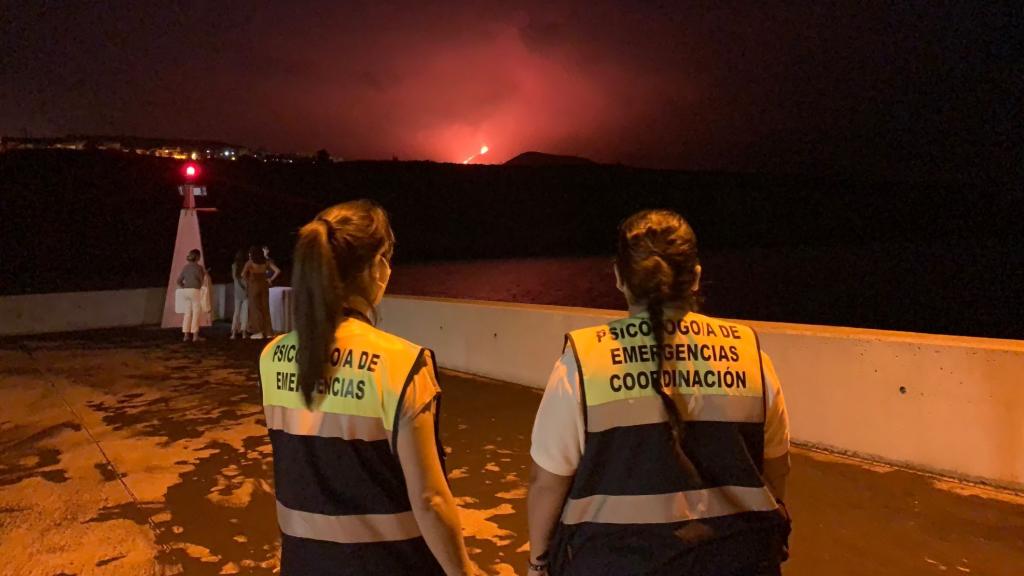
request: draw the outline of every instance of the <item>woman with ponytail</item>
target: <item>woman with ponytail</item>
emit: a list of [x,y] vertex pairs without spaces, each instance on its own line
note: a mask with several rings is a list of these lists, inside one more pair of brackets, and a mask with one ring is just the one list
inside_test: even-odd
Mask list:
[[531,554],[529,576],[573,574],[754,576],[780,574],[790,523],[782,502],[788,470],[788,422],[779,381],[752,328],[697,313],[701,269],[694,231],[680,215],[667,210],[648,210],[630,216],[619,227],[614,272],[629,307],[628,317],[567,334],[565,348],[551,375],[535,420],[531,452],[533,463],[528,501]]
[[461,535],[457,509],[445,479],[443,450],[437,436],[441,398],[433,352],[376,328],[377,310],[388,283],[395,239],[385,210],[370,201],[353,201],[330,207],[300,229],[294,253],[293,298],[296,330],[275,339],[262,352],[260,367],[265,413],[273,449],[278,522],[282,533],[281,575],[395,575],[474,574]]

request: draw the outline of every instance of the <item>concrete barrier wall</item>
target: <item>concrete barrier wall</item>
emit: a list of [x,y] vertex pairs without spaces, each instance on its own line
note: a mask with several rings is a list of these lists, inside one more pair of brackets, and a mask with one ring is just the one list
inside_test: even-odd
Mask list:
[[[778,323],[745,322],[759,331],[764,348],[771,355],[782,381],[791,417],[793,438],[798,442],[952,476],[1020,489],[1024,487],[1024,342]],[[390,297],[381,305],[382,327],[434,349],[444,367],[541,388],[561,351],[565,332],[622,316],[619,311],[421,298]],[[30,295],[0,297],[0,336],[160,324],[165,288]],[[214,312],[219,318],[231,314],[230,284],[215,286]]]
[[[163,310],[166,287],[126,290],[36,294],[0,297],[0,335],[15,335],[49,333],[106,328],[160,324]],[[214,286],[213,305],[214,319],[231,313],[231,285],[219,284]]]
[[[1018,489],[1024,488],[1024,341],[958,337],[805,325],[740,321],[755,327],[781,378],[790,415],[794,441],[936,473]],[[564,332],[622,316],[621,312],[602,310],[390,296],[381,306],[383,328],[434,349],[444,367],[541,388],[561,351]]]

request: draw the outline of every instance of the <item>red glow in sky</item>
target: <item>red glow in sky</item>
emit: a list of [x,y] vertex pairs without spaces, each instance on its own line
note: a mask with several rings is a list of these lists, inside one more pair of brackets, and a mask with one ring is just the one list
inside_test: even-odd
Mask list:
[[184,165],[183,171],[185,176],[187,180],[192,180],[198,176],[199,172],[198,165],[191,163]]
[[1019,56],[1012,11],[968,3],[942,3],[925,11],[916,3],[833,2],[810,9],[798,3],[631,3],[609,0],[526,1],[511,3],[338,2],[306,0],[299,10],[287,3],[258,3],[244,10],[225,2],[194,3],[184,10],[176,2],[140,0],[124,3],[79,3],[72,8],[7,10],[0,40],[0,85],[18,88],[0,92],[0,135],[126,134],[221,140],[276,152],[312,153],[322,147],[338,158],[462,161],[485,142],[492,147],[486,161],[498,164],[527,150],[583,156],[596,160],[665,168],[924,174],[1020,170],[1017,140]]

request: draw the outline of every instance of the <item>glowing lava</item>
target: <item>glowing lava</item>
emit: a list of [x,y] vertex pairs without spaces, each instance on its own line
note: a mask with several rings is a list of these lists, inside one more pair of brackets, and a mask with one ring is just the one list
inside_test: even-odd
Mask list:
[[472,155],[462,162],[464,164],[468,164],[478,156],[481,156],[485,154],[489,151],[489,147],[487,145],[483,145],[478,153]]

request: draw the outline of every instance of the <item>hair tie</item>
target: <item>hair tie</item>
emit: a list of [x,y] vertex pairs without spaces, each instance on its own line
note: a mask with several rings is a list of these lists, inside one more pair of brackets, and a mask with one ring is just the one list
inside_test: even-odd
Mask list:
[[322,223],[325,227],[329,238],[333,239],[335,229],[333,223],[326,219],[321,217],[317,217],[315,221]]

